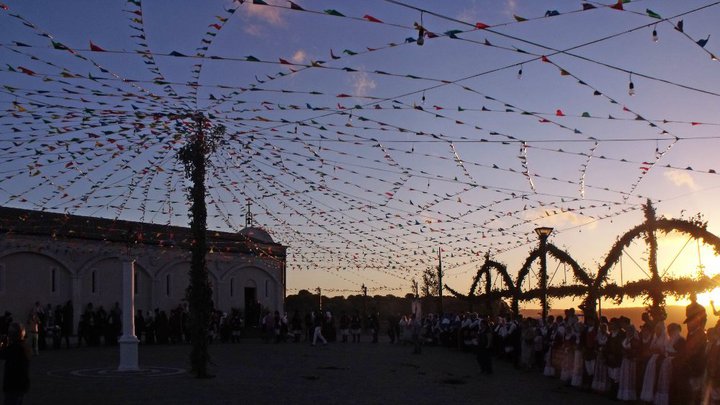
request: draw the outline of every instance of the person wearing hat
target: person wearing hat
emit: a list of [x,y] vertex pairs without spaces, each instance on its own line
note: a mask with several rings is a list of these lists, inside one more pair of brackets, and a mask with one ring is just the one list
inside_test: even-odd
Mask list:
[[[695,292],[692,292],[689,294],[690,304],[686,306],[686,319],[684,323],[688,323],[694,321],[702,323],[703,329],[707,320],[707,315],[705,307],[698,303],[697,302],[697,296]],[[714,311],[714,302],[710,301]]]
[[24,327],[15,321],[8,327],[8,340],[7,345],[0,343],[0,359],[5,361],[4,367],[3,382],[4,404],[22,404],[24,395],[28,392],[30,383],[29,376],[29,368],[30,354],[28,348],[24,345],[25,332]]

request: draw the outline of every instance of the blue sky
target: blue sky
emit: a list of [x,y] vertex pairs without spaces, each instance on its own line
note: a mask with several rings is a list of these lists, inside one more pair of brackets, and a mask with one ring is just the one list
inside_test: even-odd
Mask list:
[[[515,271],[536,243],[535,226],[553,226],[557,232],[550,238],[593,273],[616,238],[643,220],[640,205],[651,198],[661,215],[687,218],[701,212],[713,231],[720,229],[714,207],[720,193],[717,160],[718,63],[710,58],[717,49],[719,5],[709,2],[636,1],[624,4],[624,12],[596,3],[597,9],[583,11],[580,1],[406,1],[405,6],[385,1],[297,1],[302,10],[291,10],[289,1],[267,1],[268,5],[219,1],[90,2],[8,1],[0,16],[1,69],[0,109],[6,112],[0,120],[0,202],[5,205],[178,225],[187,224],[183,174],[173,154],[182,144],[170,114],[204,111],[215,125],[227,126],[226,140],[213,157],[208,200],[211,228],[235,232],[244,226],[245,199],[251,198],[256,222],[289,248],[289,290],[319,286],[331,294],[358,293],[363,283],[375,294],[410,292],[410,281],[436,262],[436,248],[443,247],[448,285],[465,292],[486,251]],[[717,272],[709,249],[683,249],[668,275],[694,274],[702,261],[709,273]],[[687,239],[671,234],[664,240],[660,268],[667,267]],[[428,31],[438,35],[421,46],[407,40],[419,36],[413,25],[421,21]],[[645,247],[639,240],[627,252],[641,264]],[[643,277],[637,266],[623,268],[623,281]],[[491,26],[486,30],[472,29],[477,22]],[[75,53],[53,46],[50,37]],[[90,51],[90,41],[107,52]],[[704,49],[695,42],[711,36]],[[684,34],[673,28],[682,18]],[[632,81],[636,95],[627,94]],[[548,10],[561,15],[544,17]]]

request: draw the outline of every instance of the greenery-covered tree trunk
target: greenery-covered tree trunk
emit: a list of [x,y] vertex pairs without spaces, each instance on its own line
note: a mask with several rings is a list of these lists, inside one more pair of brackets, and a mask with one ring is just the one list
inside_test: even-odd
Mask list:
[[192,241],[191,254],[190,283],[186,291],[186,296],[190,307],[191,363],[192,371],[198,378],[204,378],[210,376],[207,369],[209,360],[207,334],[211,311],[211,290],[206,263],[207,208],[205,202],[206,189],[205,182],[207,158],[212,149],[212,141],[208,142],[205,132],[205,117],[198,115],[194,118],[196,126],[195,132],[190,134],[188,143],[180,150],[179,157],[185,166],[186,174],[190,179],[191,185],[189,192]]

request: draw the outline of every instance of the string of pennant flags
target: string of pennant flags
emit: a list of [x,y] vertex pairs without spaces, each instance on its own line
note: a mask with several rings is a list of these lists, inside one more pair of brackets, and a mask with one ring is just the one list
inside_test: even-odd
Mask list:
[[[370,284],[374,290],[400,291],[435,261],[433,250],[440,244],[450,252],[445,268],[452,275],[466,274],[488,250],[499,255],[525,246],[533,240],[527,230],[543,219],[572,214],[591,222],[608,220],[637,211],[639,204],[651,196],[636,192],[655,168],[716,176],[715,168],[700,169],[697,163],[664,162],[676,145],[715,139],[684,131],[719,125],[705,118],[648,116],[553,55],[574,56],[573,50],[547,49],[545,54],[519,48],[538,43],[499,31],[551,18],[560,25],[563,16],[596,13],[603,9],[647,17],[651,22],[617,33],[617,37],[650,27],[657,38],[657,25],[666,24],[715,60],[708,38],[689,34],[691,11],[667,18],[649,8],[638,11],[626,2],[607,4],[584,2],[578,10],[550,10],[536,17],[513,16],[513,20],[494,24],[466,21],[456,29],[434,33],[431,22],[395,21],[378,10],[356,17],[337,8],[314,10],[300,2],[237,1],[214,16],[191,52],[182,47],[165,53],[154,50],[142,1],[131,0],[121,12],[128,21],[128,41],[134,49],[112,49],[94,37],[79,48],[5,5],[0,8],[0,18],[15,22],[18,31],[0,41],[0,51],[9,56],[0,70],[0,156],[0,203],[9,206],[103,216],[174,225],[186,223],[185,181],[176,154],[193,112],[204,109],[213,125],[223,125],[227,132],[218,153],[210,158],[208,206],[214,227],[237,231],[244,225],[242,208],[248,198],[260,212],[255,215],[279,243],[289,245],[288,270],[317,270],[348,285]],[[294,61],[286,56],[262,57],[250,50],[241,58],[222,54],[223,32],[252,5],[303,15],[346,20],[348,24],[380,24],[405,35],[409,31],[416,35],[382,45],[328,49],[329,60]],[[397,52],[426,40],[451,41],[529,58],[458,78],[416,71],[405,66],[367,68],[364,58],[371,54]],[[530,64],[540,62],[537,74],[548,75],[548,65],[609,106],[603,112],[556,104],[542,111],[488,92],[469,80],[517,68],[521,78]],[[399,84],[399,95],[377,90],[365,93],[295,85],[294,80],[316,71],[350,78],[360,74]],[[218,62],[283,70],[241,78],[247,85],[230,85],[204,74],[206,64]],[[595,58],[583,57],[588,62],[644,80],[716,98],[720,93],[656,75],[627,70]],[[635,179],[613,187],[589,178],[595,161],[617,164]],[[612,139],[584,122],[647,126],[655,135]],[[555,135],[536,137],[513,133],[484,118],[492,116],[522,120]],[[535,162],[541,152],[574,162],[574,174],[543,173],[543,166]],[[653,153],[630,158],[620,153],[602,151],[607,145],[632,141],[652,145]],[[174,79],[161,67],[182,59],[193,61],[186,81]],[[115,55],[138,59],[146,71],[125,72],[104,56]],[[468,149],[488,145],[501,151],[496,160],[472,156]],[[442,100],[441,91],[465,93],[475,102]],[[510,45],[472,39],[478,33],[497,36]],[[456,23],[455,18],[420,8],[419,13]],[[551,192],[547,184],[571,185],[574,191]],[[419,129],[429,121],[448,130]],[[399,1],[390,1],[395,7],[416,8]],[[505,175],[510,184],[495,180]],[[326,289],[339,293],[354,289]]]

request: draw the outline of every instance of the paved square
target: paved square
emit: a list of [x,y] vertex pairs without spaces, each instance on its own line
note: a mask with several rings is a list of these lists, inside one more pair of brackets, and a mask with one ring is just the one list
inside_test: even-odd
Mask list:
[[214,378],[201,380],[187,374],[189,346],[140,346],[140,364],[146,371],[133,374],[119,374],[113,370],[117,365],[117,348],[86,348],[43,352],[31,362],[31,389],[26,403],[151,404],[315,403],[371,404],[376,403],[493,403],[516,404],[558,403],[608,404],[610,400],[601,396],[564,387],[558,380],[549,379],[536,373],[517,371],[505,362],[495,361],[495,375],[482,376],[472,354],[444,348],[426,347],[421,355],[413,355],[411,347],[379,343],[344,344],[339,343],[316,347],[305,344],[265,344],[253,339],[247,339],[237,344],[211,344]]

